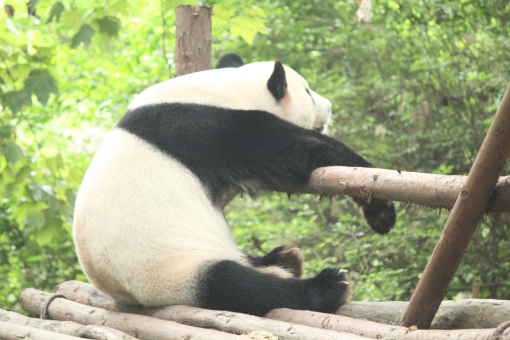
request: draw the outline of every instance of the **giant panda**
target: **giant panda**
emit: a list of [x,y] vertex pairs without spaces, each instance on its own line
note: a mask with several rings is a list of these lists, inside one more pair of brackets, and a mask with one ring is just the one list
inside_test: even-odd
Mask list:
[[[242,190],[252,194],[259,190],[293,191],[306,185],[313,170],[319,167],[338,165],[358,167],[374,166],[343,143],[321,134],[330,119],[331,103],[310,89],[306,81],[292,69],[279,62],[260,62],[241,65],[238,55],[229,54],[220,59],[219,68],[178,77],[153,86],[140,93],[129,105],[126,113],[105,139],[92,160],[77,194],[74,219],[73,235],[78,257],[84,272],[95,286],[122,304],[157,306],[181,304],[211,309],[239,312],[262,316],[273,308],[290,308],[332,313],[349,298],[350,291],[346,271],[328,267],[312,278],[302,279],[302,258],[297,249],[283,246],[262,257],[250,257],[243,254],[236,245],[222,210],[221,197],[231,190]],[[372,229],[381,234],[387,233],[395,224],[396,215],[394,203],[374,198],[370,203],[358,198],[358,203]]]

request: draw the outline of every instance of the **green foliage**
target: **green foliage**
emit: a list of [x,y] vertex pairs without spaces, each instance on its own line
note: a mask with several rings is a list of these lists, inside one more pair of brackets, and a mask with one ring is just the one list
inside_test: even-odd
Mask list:
[[[205,3],[213,7],[213,58],[227,51],[238,51],[247,62],[279,59],[301,73],[315,90],[332,100],[334,119],[330,132],[381,167],[444,174],[465,174],[469,169],[510,78],[510,21],[510,4],[491,1],[448,1],[426,0],[412,4],[386,0],[372,1],[374,12],[372,23],[355,23],[356,1],[319,1],[312,3],[286,0],[253,2],[216,0]],[[135,93],[172,75],[174,38],[174,10],[177,5],[198,3],[194,1],[167,0],[158,2],[116,1],[42,1],[5,1],[15,12],[0,12],[0,308],[15,308],[20,289],[31,287],[49,290],[64,279],[85,279],[78,264],[71,239],[72,214],[76,192],[99,139],[116,123]],[[358,300],[408,300],[446,221],[447,213],[400,203],[397,226],[387,237],[372,233],[348,198],[319,199],[308,195],[288,197],[280,194],[266,194],[257,199],[237,198],[226,211],[241,249],[251,254],[262,254],[283,243],[300,247],[305,255],[307,274],[312,275],[329,265],[348,269]],[[487,216],[480,225],[448,293],[449,298],[468,292],[474,281],[482,285],[481,297],[509,298],[510,254],[510,222],[508,214]]]
[[[253,47],[241,49],[243,55],[252,56],[255,49],[259,59],[280,59],[302,73],[314,89],[332,100],[335,121],[330,132],[337,138],[344,141],[381,167],[433,173],[467,174],[510,78],[509,41],[503,38],[510,33],[510,5],[486,1],[442,2],[431,0],[407,6],[383,0],[374,2],[374,18],[370,24],[359,24],[353,20],[357,8],[354,2],[324,2],[308,6],[298,2],[281,1],[268,13],[267,22],[271,23],[271,34],[256,40]],[[356,284],[355,299],[385,300],[409,298],[441,232],[446,217],[428,209],[401,205],[396,229],[387,236],[372,235],[349,203],[333,215],[342,222],[340,230],[352,236],[339,240],[330,234],[337,222],[333,220],[323,225],[326,234],[315,233],[315,246],[298,242],[291,238],[286,243],[299,246],[306,253],[310,248],[323,259],[341,259],[338,264],[347,268]],[[482,220],[447,296],[452,299],[460,292],[468,293],[474,281],[482,285],[481,297],[507,298],[510,288],[507,283],[510,275],[508,254],[510,222],[507,213]],[[269,242],[266,251],[280,244],[279,240]],[[336,263],[319,262],[317,268]],[[317,217],[328,210],[318,209]],[[306,259],[314,262],[313,254]],[[316,219],[317,229],[322,220]],[[314,199],[306,201],[311,206]]]

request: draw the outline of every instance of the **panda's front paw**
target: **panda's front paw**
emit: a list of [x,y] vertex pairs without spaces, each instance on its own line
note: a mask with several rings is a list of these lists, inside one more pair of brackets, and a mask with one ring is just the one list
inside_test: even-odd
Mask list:
[[396,221],[396,211],[394,202],[386,200],[380,199],[373,199],[369,204],[365,203],[359,203],[362,209],[365,218],[372,229],[376,232],[380,234],[385,234],[389,232],[395,225]]
[[333,313],[343,304],[348,301],[352,292],[349,285],[347,271],[336,268],[326,268],[313,278],[305,280],[305,287],[307,296],[310,302],[310,309],[314,311],[329,313]]

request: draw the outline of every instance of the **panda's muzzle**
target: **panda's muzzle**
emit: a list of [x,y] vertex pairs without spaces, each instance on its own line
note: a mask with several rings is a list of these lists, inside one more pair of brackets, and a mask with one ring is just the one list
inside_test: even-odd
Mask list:
[[325,128],[325,124],[323,124],[317,127],[313,128],[314,130],[322,133],[323,132]]

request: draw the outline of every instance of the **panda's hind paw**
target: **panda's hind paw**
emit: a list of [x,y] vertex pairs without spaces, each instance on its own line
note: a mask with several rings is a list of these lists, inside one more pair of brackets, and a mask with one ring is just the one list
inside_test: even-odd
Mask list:
[[311,310],[329,313],[333,313],[343,304],[349,300],[352,291],[348,281],[347,271],[336,268],[326,268],[313,278],[306,280],[306,286],[307,294],[311,302]]
[[252,262],[255,266],[259,267],[264,266],[277,266],[282,268],[288,271],[295,277],[299,278],[303,276],[304,271],[303,267],[304,259],[299,248],[285,246],[281,246],[275,248],[270,252],[264,256],[259,258],[252,258]]
[[304,260],[303,256],[298,248],[293,247],[293,248],[286,247],[279,252],[278,257],[278,263],[277,265],[281,267],[286,269],[296,277],[299,278],[303,276],[304,271],[303,266]]

